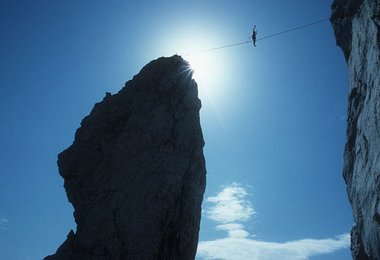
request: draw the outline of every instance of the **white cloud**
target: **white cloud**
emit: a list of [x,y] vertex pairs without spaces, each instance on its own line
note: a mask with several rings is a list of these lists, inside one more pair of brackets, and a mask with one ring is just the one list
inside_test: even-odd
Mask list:
[[238,221],[246,221],[255,213],[253,208],[250,202],[246,198],[248,194],[245,188],[238,184],[234,183],[231,185],[226,187],[214,197],[207,198],[207,202],[215,203],[215,205],[206,211],[206,215],[211,219],[218,222],[224,223],[228,223]]
[[207,217],[219,223],[215,229],[227,232],[227,237],[210,241],[200,241],[198,245],[197,258],[208,259],[240,260],[240,259],[263,260],[281,259],[284,260],[305,260],[312,256],[331,253],[341,249],[348,248],[350,244],[350,235],[346,234],[340,235],[334,238],[320,239],[303,239],[281,243],[275,242],[267,242],[254,239],[246,230],[242,222],[247,222],[255,212],[251,204],[247,198],[248,194],[245,188],[238,184],[234,183],[226,187],[214,197],[209,197],[206,201],[215,204],[204,211]]
[[238,260],[242,259],[261,260],[270,260],[274,259],[291,260],[305,260],[312,256],[330,253],[349,247],[350,243],[350,237],[348,233],[335,238],[323,239],[305,239],[287,242],[283,243],[267,242],[246,238],[240,238],[228,237],[223,239],[219,239],[211,241],[201,241],[198,246],[197,256],[205,259],[213,259]]

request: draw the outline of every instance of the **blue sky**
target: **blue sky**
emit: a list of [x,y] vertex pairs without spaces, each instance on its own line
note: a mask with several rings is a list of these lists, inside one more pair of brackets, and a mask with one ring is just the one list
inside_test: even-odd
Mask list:
[[2,95],[0,106],[0,251],[4,259],[27,260],[39,259],[54,252],[63,241],[71,228],[75,229],[72,214],[73,210],[66,197],[56,164],[57,154],[70,145],[81,120],[107,92],[115,93],[148,62],[159,57],[179,54],[193,63],[202,101],[201,120],[205,141],[205,154],[208,173],[200,236],[198,259],[227,258],[250,256],[254,259],[316,259],[349,259],[348,234],[352,225],[352,217],[341,172],[345,134],[345,121],[348,78],[346,65],[342,53],[336,46],[331,26],[328,21],[314,26],[258,42],[256,48],[249,44],[186,56],[202,50],[249,40],[253,25],[257,26],[258,38],[329,17],[331,0],[190,1],[108,1],[94,0],[72,1],[18,1],[2,0],[0,4],[0,80]]

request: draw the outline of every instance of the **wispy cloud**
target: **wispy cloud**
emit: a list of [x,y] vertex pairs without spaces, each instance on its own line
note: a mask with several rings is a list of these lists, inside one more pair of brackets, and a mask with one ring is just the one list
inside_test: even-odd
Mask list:
[[7,230],[6,225],[8,223],[8,219],[4,218],[0,218],[0,229],[3,230]]
[[350,243],[350,234],[344,234],[333,238],[321,239],[311,239],[309,238],[281,243],[260,241],[255,239],[247,232],[243,223],[248,221],[255,213],[253,206],[247,198],[248,194],[246,189],[241,185],[234,183],[232,185],[225,187],[214,197],[210,197],[205,201],[215,204],[205,210],[206,216],[211,219],[220,223],[216,228],[218,230],[227,231],[227,237],[210,241],[200,241],[198,247],[197,257],[204,259],[217,259],[236,260],[241,259],[264,260],[276,259],[289,260],[305,260],[313,256],[331,253],[349,247]]
[[249,234],[246,230],[245,232],[245,227],[241,224],[232,223],[228,224],[219,225],[215,228],[218,230],[227,231],[228,233],[228,237],[233,238],[245,238],[249,236]]

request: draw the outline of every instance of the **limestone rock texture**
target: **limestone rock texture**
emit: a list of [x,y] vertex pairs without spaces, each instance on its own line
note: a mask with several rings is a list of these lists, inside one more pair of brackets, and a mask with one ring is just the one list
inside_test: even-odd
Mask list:
[[344,168],[343,173],[350,202],[352,206],[355,224],[351,232],[351,251],[354,259],[380,259],[380,49],[380,0],[335,0],[332,5],[332,13],[331,20],[338,45],[342,48],[349,70],[349,92],[347,126],[347,137],[344,156]]
[[205,188],[206,171],[203,150],[204,142],[200,124],[199,112],[201,107],[197,88],[188,64],[178,55],[167,58],[160,58],[149,63],[115,95],[107,93],[102,102],[96,104],[89,115],[82,120],[80,128],[76,131],[74,143],[57,157],[60,175],[64,178],[64,185],[68,198],[74,209],[74,215],[77,226],[76,232],[70,231],[65,242],[60,246],[55,254],[44,258],[49,260],[60,259],[194,259],[197,247],[201,213],[201,205]]

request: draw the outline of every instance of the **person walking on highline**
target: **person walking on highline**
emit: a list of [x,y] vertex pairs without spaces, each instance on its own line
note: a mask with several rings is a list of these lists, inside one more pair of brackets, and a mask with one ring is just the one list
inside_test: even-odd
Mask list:
[[257,37],[256,24],[253,29],[252,36],[253,45],[256,47],[256,39]]

